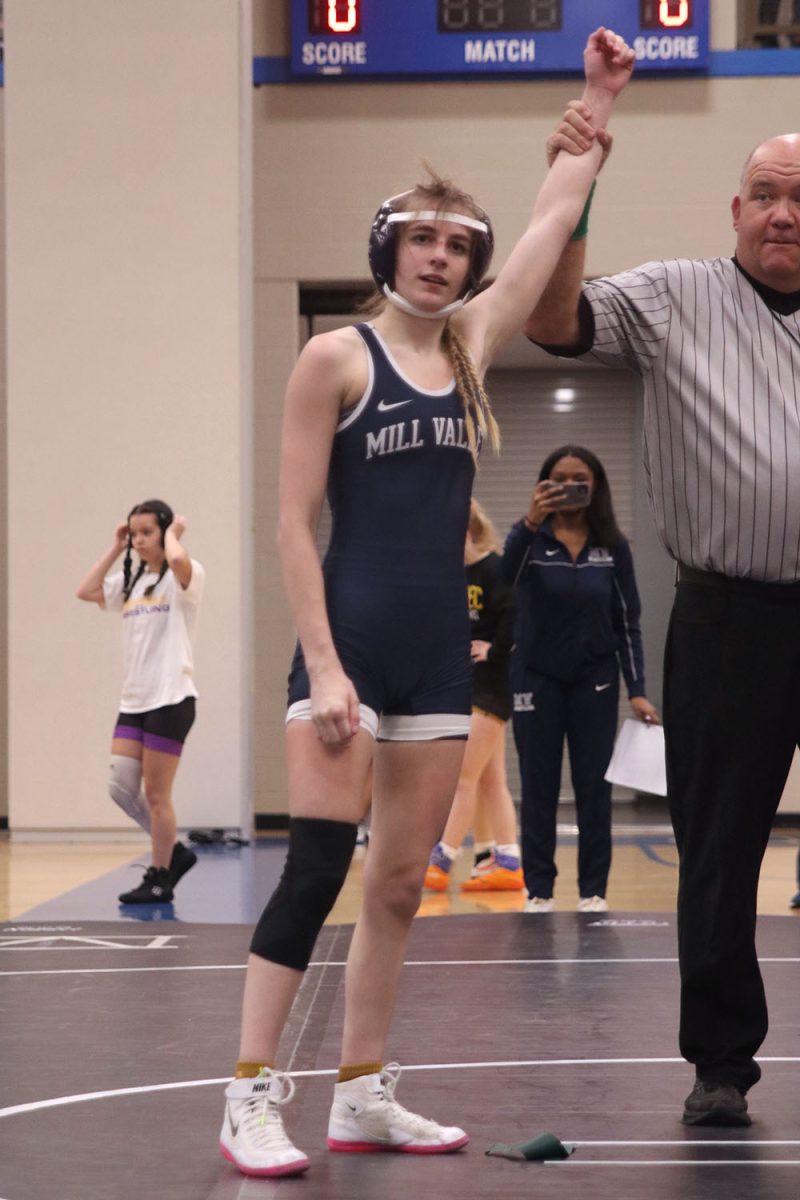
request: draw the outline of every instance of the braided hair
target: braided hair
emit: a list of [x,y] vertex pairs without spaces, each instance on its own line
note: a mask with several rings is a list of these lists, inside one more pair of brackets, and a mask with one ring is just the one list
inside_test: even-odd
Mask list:
[[[166,530],[174,519],[174,514],[169,505],[157,498],[135,505],[128,514],[128,524],[133,515],[151,515],[155,518],[161,532],[161,545],[164,546],[164,537]],[[123,566],[123,598],[127,601],[133,589],[146,568],[146,564],[142,560],[134,577],[132,579],[132,540],[129,527],[127,546]],[[161,580],[166,572],[168,564],[165,557],[157,578],[145,591],[144,596],[150,596]]]
[[500,449],[500,430],[492,411],[490,400],[479,377],[469,350],[448,319],[443,332],[443,347],[452,365],[457,390],[464,407],[465,426],[469,448],[476,463],[481,442],[485,437],[496,452]]

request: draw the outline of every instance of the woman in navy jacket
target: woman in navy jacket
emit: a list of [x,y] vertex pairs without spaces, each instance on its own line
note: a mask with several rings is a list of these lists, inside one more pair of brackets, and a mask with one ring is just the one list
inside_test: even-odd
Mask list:
[[523,868],[529,896],[524,911],[542,913],[554,910],[556,819],[565,735],[568,746],[579,830],[578,863],[579,911],[607,912],[605,894],[611,858],[611,789],[604,779],[616,735],[621,668],[635,716],[645,721],[658,722],[657,712],[645,696],[639,601],[629,544],[617,527],[606,472],[594,453],[577,446],[563,446],[549,455],[542,467],[526,516],[510,530],[504,549],[503,572],[506,581],[517,585],[517,612],[511,674],[514,705],[513,724],[522,781],[521,834]]

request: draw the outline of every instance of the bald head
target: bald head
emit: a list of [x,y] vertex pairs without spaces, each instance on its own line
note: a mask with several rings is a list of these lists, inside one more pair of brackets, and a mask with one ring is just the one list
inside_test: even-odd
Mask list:
[[773,155],[784,157],[789,160],[800,161],[800,133],[790,133],[782,135],[778,135],[766,140],[752,150],[745,161],[740,178],[740,190],[742,189],[752,167]]
[[786,293],[800,291],[800,134],[792,133],[773,137],[763,142],[752,151],[744,165],[739,190],[732,203],[733,224],[737,234],[736,256],[741,266],[756,280],[776,290]]

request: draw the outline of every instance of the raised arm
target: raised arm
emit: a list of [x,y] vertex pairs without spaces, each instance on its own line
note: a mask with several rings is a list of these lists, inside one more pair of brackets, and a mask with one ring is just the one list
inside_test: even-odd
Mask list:
[[176,515],[165,531],[164,539],[165,553],[168,565],[184,590],[190,585],[192,574],[192,567],[191,560],[185,548],[181,544],[180,539],[186,529],[186,521],[184,517]]
[[354,353],[353,340],[357,336],[348,329],[313,337],[304,348],[290,378],[286,396],[281,456],[278,540],[285,586],[309,677],[312,718],[321,739],[329,744],[347,742],[359,728],[359,703],[355,689],[343,670],[333,642],[325,601],[324,583],[316,540],[316,534],[326,486],[332,445]]
[[127,521],[118,524],[114,533],[114,539],[111,546],[98,562],[94,564],[76,589],[76,598],[88,602],[96,603],[102,607],[104,603],[103,581],[111,567],[122,552],[126,547],[128,540],[128,524]]
[[[586,243],[586,224],[582,221],[583,227],[579,237],[573,234],[567,242],[556,267],[538,303],[526,322],[523,331],[531,340],[547,345],[571,346],[577,343],[580,335],[579,318],[579,302],[585,271]],[[559,152],[580,156],[590,149],[596,140],[603,149],[602,165],[611,148],[611,137],[604,128],[595,130],[591,122],[592,112],[585,100],[571,101],[561,123],[547,141],[548,162],[551,166]]]
[[481,369],[486,370],[498,348],[521,327],[536,307],[569,239],[579,220],[595,175],[603,159],[603,144],[594,131],[605,129],[614,101],[629,80],[633,67],[634,53],[619,36],[601,27],[590,36],[584,55],[586,82],[582,100],[590,114],[591,144],[584,154],[558,153],[536,198],[530,224],[491,286],[471,301],[453,319]]

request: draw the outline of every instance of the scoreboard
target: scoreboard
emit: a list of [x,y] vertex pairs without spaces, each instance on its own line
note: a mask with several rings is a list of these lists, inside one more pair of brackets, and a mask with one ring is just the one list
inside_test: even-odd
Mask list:
[[576,73],[582,70],[582,52],[588,35],[597,26],[600,9],[604,25],[625,37],[636,53],[637,72],[701,72],[709,66],[709,0],[604,0],[601,6],[594,0],[291,0],[292,77],[499,77]]

